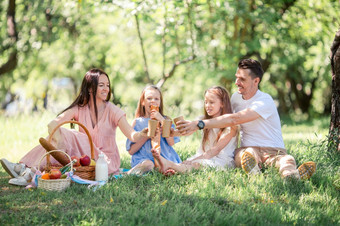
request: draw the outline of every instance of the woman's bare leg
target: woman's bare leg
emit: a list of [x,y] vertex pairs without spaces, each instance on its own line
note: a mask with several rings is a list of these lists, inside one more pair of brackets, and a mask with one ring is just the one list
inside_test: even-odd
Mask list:
[[140,163],[128,171],[127,174],[133,174],[142,175],[147,172],[153,169],[154,168],[154,164],[153,162],[149,160],[146,160],[141,163]]
[[153,149],[151,151],[156,162],[157,161],[159,165],[158,169],[159,168],[160,173],[164,173],[169,169],[173,169],[178,172],[182,172],[180,173],[191,171],[192,169],[196,169],[199,168],[200,165],[196,163],[196,164],[194,163],[193,165],[183,164],[178,164],[168,160],[161,156],[159,152],[157,150]]

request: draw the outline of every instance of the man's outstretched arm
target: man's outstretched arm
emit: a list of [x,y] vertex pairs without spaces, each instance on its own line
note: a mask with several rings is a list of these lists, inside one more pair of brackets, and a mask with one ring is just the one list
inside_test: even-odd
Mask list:
[[[227,114],[211,119],[206,119],[202,121],[206,124],[205,125],[204,129],[219,128],[223,128],[237,125],[252,121],[260,117],[261,117],[257,112],[251,109],[247,108],[247,109],[241,111],[233,114]],[[196,121],[181,121],[177,122],[177,127],[181,135],[186,135],[198,130],[197,123],[198,125],[198,120],[194,120]]]

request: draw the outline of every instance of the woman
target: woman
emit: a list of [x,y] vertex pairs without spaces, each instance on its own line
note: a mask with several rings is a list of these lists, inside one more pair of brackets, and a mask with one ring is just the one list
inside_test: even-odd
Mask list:
[[[118,126],[126,137],[132,141],[136,142],[144,136],[146,136],[146,130],[139,133],[135,131],[129,124],[126,119],[125,113],[118,107],[109,101],[111,96],[111,89],[108,75],[103,71],[99,69],[92,69],[86,73],[82,82],[80,93],[74,102],[68,107],[55,119],[48,124],[48,131],[50,135],[56,126],[66,121],[73,120],[77,121],[84,125],[88,130],[93,140],[95,152],[95,160],[100,152],[104,152],[108,164],[109,174],[113,174],[119,172],[120,162],[120,158],[118,149],[116,143],[116,128]],[[11,184],[24,186],[28,184],[32,176],[30,168],[38,165],[40,158],[47,152],[40,144],[34,148],[21,159],[19,163],[11,163],[5,159],[1,159],[1,163],[5,170],[13,177],[9,182]],[[53,136],[53,143],[58,149],[62,149],[71,156],[81,156],[85,154],[90,156],[90,146],[87,135],[83,129],[79,126],[79,131],[71,130],[63,128],[59,128]],[[51,159],[51,164],[56,163],[56,160]]]

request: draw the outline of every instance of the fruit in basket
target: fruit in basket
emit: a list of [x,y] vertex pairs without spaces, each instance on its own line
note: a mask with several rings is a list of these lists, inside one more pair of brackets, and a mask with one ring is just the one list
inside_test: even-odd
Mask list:
[[75,156],[71,156],[71,159],[74,160],[75,158],[76,162],[72,165],[75,167],[81,166],[80,165],[80,161],[79,157]]
[[95,160],[91,159],[90,167],[91,166],[95,166],[96,164]]
[[49,174],[50,173],[46,173],[42,175],[41,178],[46,180],[50,179]]
[[86,155],[82,155],[80,158],[80,164],[83,166],[89,166],[91,162],[91,161],[90,157]]
[[61,176],[62,175],[60,170],[58,169],[51,169],[49,174],[49,178],[52,179],[59,179]]

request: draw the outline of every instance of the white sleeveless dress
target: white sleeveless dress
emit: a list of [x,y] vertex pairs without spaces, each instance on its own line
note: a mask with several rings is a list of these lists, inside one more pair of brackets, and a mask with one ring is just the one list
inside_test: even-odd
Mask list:
[[[220,169],[231,168],[235,168],[234,157],[234,152],[237,147],[237,137],[239,136],[235,135],[229,142],[220,152],[219,154],[215,156],[210,159],[201,159],[195,160],[192,162],[196,162],[204,166],[217,168]],[[217,142],[216,139],[218,135],[220,129],[219,128],[215,128],[211,130],[210,131],[207,142],[205,144],[205,150],[207,151],[211,149]],[[195,155],[187,159],[191,160],[203,154],[204,152],[202,148],[202,143],[200,147],[197,151]],[[226,134],[230,133],[230,127],[226,127],[222,134]]]

